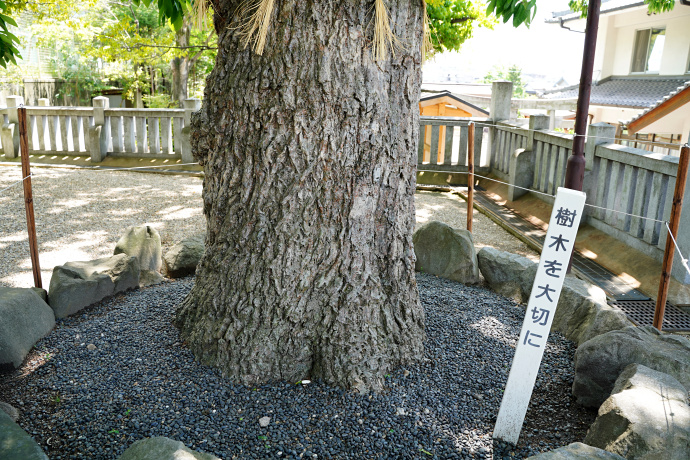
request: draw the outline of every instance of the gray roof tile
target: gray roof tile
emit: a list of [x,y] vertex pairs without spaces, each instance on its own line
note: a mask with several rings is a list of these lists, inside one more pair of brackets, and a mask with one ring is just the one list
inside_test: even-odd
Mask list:
[[[609,77],[592,86],[590,104],[597,105],[614,106],[636,108],[647,108],[655,105],[666,96],[674,92],[687,81],[690,80],[690,76],[681,76],[677,77],[658,78],[640,77]],[[550,99],[573,98],[578,97],[578,85],[547,92],[543,97]]]
[[679,94],[687,88],[690,87],[690,80],[679,86],[673,91],[665,96],[660,100],[650,106],[637,116],[632,119],[624,124],[627,125],[641,118],[646,115],[652,110],[657,107],[662,103],[671,98]]

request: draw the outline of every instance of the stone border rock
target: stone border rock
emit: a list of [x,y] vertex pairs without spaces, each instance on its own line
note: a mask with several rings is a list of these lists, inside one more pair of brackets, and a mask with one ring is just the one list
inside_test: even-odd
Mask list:
[[[605,292],[597,286],[569,275],[565,280],[552,325],[552,329],[563,333],[565,337],[579,345],[596,336],[613,330],[617,330],[634,325],[620,309],[608,306]],[[479,268],[484,278],[491,289],[500,294],[513,299],[520,303],[526,303],[529,298],[538,264],[522,256],[501,251],[486,246],[477,253]]]
[[23,460],[48,460],[48,458],[41,448],[28,433],[12,420],[10,416],[0,409],[0,459]]
[[221,460],[217,457],[210,454],[191,450],[181,442],[165,437],[157,436],[139,440],[135,442],[128,448],[123,453],[118,460]]
[[51,277],[48,298],[50,306],[54,310],[56,318],[62,318],[72,315],[85,308],[107,297],[139,286],[140,269],[137,257],[131,257],[125,254],[119,254],[114,256],[88,261],[68,262],[61,266],[56,266]]
[[651,326],[637,327],[632,326],[597,336],[579,346],[575,354],[575,380],[573,384],[573,393],[579,404],[591,407],[599,407],[610,395],[617,379],[629,364],[640,364],[669,375],[678,380],[686,389],[690,390],[690,341],[686,337],[664,334]]
[[[535,460],[586,459],[592,458],[609,459],[624,458],[617,454],[631,449],[632,440],[640,437],[638,432],[627,435],[616,433],[619,438],[606,444],[596,432],[618,416],[617,401],[633,395],[630,380],[641,363],[653,368],[657,383],[678,380],[690,391],[690,340],[684,337],[663,334],[651,327],[637,328],[620,309],[608,305],[605,293],[600,288],[569,275],[565,280],[551,329],[560,332],[578,345],[575,360],[576,375],[572,390],[579,403],[600,408],[600,415],[584,441],[595,446],[577,443],[530,458]],[[479,268],[489,288],[524,305],[528,300],[538,265],[524,257],[487,247],[477,253]],[[636,451],[648,450],[654,459],[667,454],[674,458],[690,458],[690,435],[674,433],[673,452],[666,450],[669,437],[658,424],[636,428],[645,435],[644,447],[635,447]],[[687,405],[676,397],[677,412],[686,418]],[[620,430],[633,430],[630,425],[620,422]],[[582,368],[590,366],[591,372],[585,377]],[[606,400],[614,385],[617,381],[614,391],[616,395]],[[617,452],[612,453],[595,447],[604,447]],[[652,338],[661,345],[651,346]],[[587,381],[595,382],[586,386]],[[651,394],[653,390],[644,390]]]
[[684,460],[690,458],[690,407],[687,403],[689,391],[673,377],[638,364],[630,364],[621,374],[617,380],[611,395],[599,408],[598,416],[585,437],[584,443],[630,458],[651,458]]
[[15,368],[19,368],[30,351],[38,340],[50,333],[55,325],[55,316],[52,309],[39,295],[36,290],[24,288],[16,288],[0,287],[0,365],[10,364]]
[[420,271],[466,284],[476,284],[480,283],[478,264],[472,234],[464,229],[455,229],[441,222],[433,221],[421,226],[414,232],[413,241],[416,258],[415,270]]
[[166,275],[171,278],[177,278],[190,275],[195,273],[197,266],[205,250],[205,235],[200,235],[193,237],[187,238],[175,244],[164,254],[163,259]]

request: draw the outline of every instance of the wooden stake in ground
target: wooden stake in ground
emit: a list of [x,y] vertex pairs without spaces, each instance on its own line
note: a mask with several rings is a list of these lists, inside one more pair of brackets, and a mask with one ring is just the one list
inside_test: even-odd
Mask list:
[[468,128],[468,194],[467,207],[467,229],[470,233],[472,232],[473,210],[474,179],[474,123],[469,121]]
[[20,140],[20,148],[22,168],[23,185],[27,223],[27,227],[29,239],[30,253],[35,287],[42,288],[42,284],[39,259],[33,203],[30,166],[28,143],[28,134],[26,114],[26,108],[20,107],[18,110],[18,120]]
[[[690,148],[686,144],[681,150],[679,163],[669,223],[670,231],[674,238],[677,237],[687,176],[690,157]],[[666,241],[664,257],[662,265],[662,270],[655,312],[653,326],[661,332],[662,328],[663,320],[675,250],[671,236],[669,235]]]

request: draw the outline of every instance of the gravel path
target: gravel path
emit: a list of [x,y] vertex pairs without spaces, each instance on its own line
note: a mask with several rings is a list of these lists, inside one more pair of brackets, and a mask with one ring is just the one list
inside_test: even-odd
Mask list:
[[[415,197],[417,225],[434,220],[443,222],[454,228],[465,229],[467,225],[467,202],[452,192],[436,192],[417,190]],[[473,237],[476,249],[479,250],[483,247],[489,246],[497,249],[522,255],[535,261],[539,260],[539,254],[499,226],[486,216],[475,210],[473,216]]]
[[[54,331],[40,342],[19,371],[0,373],[0,399],[21,409],[20,423],[54,459],[116,459],[130,443],[147,436],[161,435],[180,440],[192,448],[214,453],[222,458],[336,458],[340,459],[399,458],[520,458],[582,439],[595,414],[575,406],[571,399],[573,344],[552,333],[521,439],[516,448],[492,443],[491,433],[524,311],[511,302],[486,290],[420,274],[417,279],[427,316],[427,348],[422,362],[387,377],[387,391],[379,395],[360,396],[314,382],[309,384],[279,383],[252,389],[231,384],[213,369],[196,364],[171,323],[175,308],[194,284],[190,278],[120,295],[59,323]],[[35,168],[34,193],[44,285],[48,284],[52,266],[71,260],[88,260],[109,255],[126,227],[148,223],[160,231],[164,249],[183,238],[205,232],[201,198],[202,182],[200,178],[149,174]],[[32,284],[21,185],[0,193],[0,285],[27,287]],[[466,203],[454,194],[421,191],[416,194],[417,224],[438,219],[458,228],[465,228]],[[487,245],[536,258],[535,253],[481,214],[475,213],[474,238],[477,249]],[[22,177],[18,168],[0,167],[0,190]],[[270,424],[263,429],[258,422],[261,417],[270,417]]]
[[[202,212],[202,179],[194,177],[123,172],[44,168],[33,168],[33,191],[40,259],[44,285],[48,286],[53,267],[69,261],[90,260],[111,255],[117,241],[127,228],[134,225],[151,224],[161,235],[164,251],[173,244],[187,237],[205,233],[205,222]],[[26,229],[22,186],[18,184],[0,193],[0,286],[31,287],[33,282]],[[466,203],[455,194],[423,191],[416,193],[417,223],[422,224],[431,220],[439,220],[457,228],[466,228]],[[538,261],[537,254],[482,214],[474,212],[474,239],[477,249],[486,246],[521,254]],[[0,167],[0,190],[21,179],[21,170],[18,166]]]
[[[194,449],[210,452],[224,459],[271,458],[405,459],[520,458],[582,439],[594,416],[575,405],[571,397],[573,344],[558,334],[551,334],[520,443],[514,448],[492,443],[491,434],[524,311],[513,303],[483,288],[472,287],[420,273],[417,280],[427,316],[428,341],[422,362],[388,375],[385,393],[362,396],[313,382],[309,384],[279,383],[252,388],[232,384],[212,369],[195,362],[171,322],[176,307],[194,283],[190,278],[124,294],[105,301],[79,315],[58,322],[56,330],[39,343],[22,370],[0,376],[0,398],[21,409],[20,423],[42,446],[52,459],[114,459],[135,440],[158,434],[179,440]],[[258,420],[270,416],[270,424],[263,429]]]
[[[120,172],[46,168],[33,168],[32,184],[43,285],[48,286],[53,267],[69,261],[89,260],[112,255],[116,243],[128,227],[148,223],[159,231],[164,249],[186,237],[205,233],[205,225],[201,202],[202,179],[196,177]],[[33,286],[22,186],[18,184],[0,194],[0,285],[20,287]],[[21,179],[20,167],[0,167],[0,190]]]

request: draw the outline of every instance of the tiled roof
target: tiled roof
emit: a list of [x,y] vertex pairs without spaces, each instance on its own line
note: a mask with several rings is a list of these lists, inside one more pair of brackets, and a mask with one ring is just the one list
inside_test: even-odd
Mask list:
[[665,96],[654,104],[650,106],[637,116],[624,124],[626,125],[632,123],[644,117],[650,112],[668,100],[676,96],[688,88],[690,88],[690,80],[679,86],[673,91]]
[[[647,108],[653,106],[664,97],[677,90],[679,86],[690,80],[690,76],[682,76],[678,77],[657,78],[633,77],[610,77],[591,87],[590,105],[598,105],[637,108]],[[548,99],[577,98],[579,84],[569,87],[547,92],[542,96]]]
[[[635,7],[644,6],[646,2],[639,0],[602,0],[600,8],[600,15],[607,14]],[[552,19],[548,19],[544,22],[551,23],[557,23],[561,20],[565,21],[577,20],[581,18],[580,12],[574,12],[571,10],[564,10],[566,11],[552,12]]]

